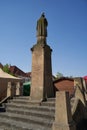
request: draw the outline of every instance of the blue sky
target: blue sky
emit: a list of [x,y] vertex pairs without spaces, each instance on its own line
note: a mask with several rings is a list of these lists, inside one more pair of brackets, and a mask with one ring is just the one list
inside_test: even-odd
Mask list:
[[87,0],[0,0],[0,61],[3,65],[4,64],[8,63],[9,64],[18,66],[21,69],[26,72],[31,71],[32,55],[30,49],[36,42],[36,23],[39,18],[40,17],[42,12],[45,12],[45,15],[48,21],[48,33],[47,42],[51,47],[53,49],[52,56],[52,71],[54,75],[58,72],[62,73],[65,76],[83,76],[87,75]]

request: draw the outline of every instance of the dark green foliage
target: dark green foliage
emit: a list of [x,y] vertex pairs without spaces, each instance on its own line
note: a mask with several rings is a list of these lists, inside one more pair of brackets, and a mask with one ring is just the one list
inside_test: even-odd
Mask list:
[[7,73],[10,73],[9,64],[7,64],[3,66],[3,71]]
[[7,64],[3,66],[3,71],[13,76],[14,76],[10,71],[10,66],[11,65]]

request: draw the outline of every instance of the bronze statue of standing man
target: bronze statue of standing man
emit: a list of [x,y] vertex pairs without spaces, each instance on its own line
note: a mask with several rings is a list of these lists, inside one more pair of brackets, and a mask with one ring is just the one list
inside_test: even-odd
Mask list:
[[43,12],[40,18],[37,22],[37,28],[36,26],[37,33],[37,37],[40,36],[48,37],[47,36],[47,29],[48,23],[46,18],[45,17],[44,13]]

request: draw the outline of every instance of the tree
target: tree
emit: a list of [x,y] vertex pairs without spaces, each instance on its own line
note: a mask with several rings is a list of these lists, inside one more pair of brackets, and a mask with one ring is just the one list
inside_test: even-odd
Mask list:
[[3,66],[3,71],[10,74],[9,64],[7,64]]
[[57,79],[64,76],[63,75],[63,74],[59,72],[57,72],[56,77]]

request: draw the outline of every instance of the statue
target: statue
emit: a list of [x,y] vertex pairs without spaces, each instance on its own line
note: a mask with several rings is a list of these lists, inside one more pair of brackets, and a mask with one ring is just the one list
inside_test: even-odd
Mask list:
[[43,12],[40,18],[37,22],[37,27],[36,28],[37,32],[37,36],[43,36],[47,37],[47,27],[48,23],[46,18],[45,17],[44,13]]

